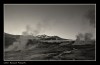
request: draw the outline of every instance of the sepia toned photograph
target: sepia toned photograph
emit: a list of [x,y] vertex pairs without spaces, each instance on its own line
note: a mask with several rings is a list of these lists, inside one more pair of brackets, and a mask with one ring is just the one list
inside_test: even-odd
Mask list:
[[6,61],[96,61],[96,4],[5,4],[3,5],[4,11],[4,23],[3,46],[3,60]]

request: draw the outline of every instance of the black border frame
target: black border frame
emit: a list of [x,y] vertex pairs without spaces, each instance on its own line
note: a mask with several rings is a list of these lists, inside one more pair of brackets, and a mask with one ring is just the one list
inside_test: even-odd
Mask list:
[[[71,0],[68,1],[66,2],[66,1],[58,1],[57,3],[56,1],[50,2],[49,1],[46,2],[46,1],[43,2],[44,1],[40,2],[40,1],[37,1],[37,2],[36,1],[32,1],[32,0],[30,1],[23,0],[23,1],[18,1],[18,0],[3,0],[1,1],[0,6],[1,7],[1,12],[0,12],[1,16],[0,17],[2,18],[0,19],[1,21],[0,21],[1,27],[0,28],[2,28],[0,31],[0,37],[3,37],[3,32],[5,31],[3,30],[4,28],[3,28],[4,23],[3,22],[4,22],[3,17],[5,16],[3,15],[3,6],[4,4],[96,4],[96,0],[91,0],[91,2],[89,0],[86,0],[86,2],[84,0],[80,0],[78,2],[75,0],[74,1],[71,1]],[[0,47],[0,64],[11,64],[12,62],[16,63],[17,62],[17,64],[21,64],[19,62],[22,62],[23,64],[36,64],[39,63],[40,65],[42,63],[48,64],[48,62],[49,62],[49,64],[56,64],[57,63],[57,64],[60,64],[61,63],[62,65],[66,63],[66,64],[72,64],[72,63],[74,64],[76,63],[79,64],[79,62],[76,61],[75,62],[72,62],[70,61],[70,62],[64,62],[64,61],[60,61],[60,62],[59,61],[58,62],[57,61],[52,61],[52,62],[47,61],[45,62],[43,61],[41,62],[41,61],[38,61],[38,62],[37,61],[5,61],[3,60],[3,38],[0,38],[0,41],[1,41],[0,46],[2,46]],[[94,64],[92,62],[89,62],[89,64],[91,63],[91,64]],[[84,64],[85,62],[83,64]],[[70,1],[70,2],[69,2]],[[97,6],[97,5],[96,5]],[[97,8],[96,8],[97,9]],[[97,11],[97,10],[96,10]],[[97,58],[96,58],[97,59]]]

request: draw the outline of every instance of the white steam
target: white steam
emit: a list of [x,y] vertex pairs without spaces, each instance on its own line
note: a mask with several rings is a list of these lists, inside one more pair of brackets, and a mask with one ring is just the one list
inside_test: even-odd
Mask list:
[[83,26],[85,26],[84,30],[87,31],[85,33],[81,32],[77,35],[76,36],[76,40],[74,44],[75,45],[87,44],[91,43],[90,44],[92,43],[89,41],[96,40],[96,29],[95,31],[96,27],[96,22],[95,17],[96,19],[95,14],[95,9],[91,9],[93,10],[88,10],[88,12],[86,12],[85,17],[86,20],[83,22],[87,23]]
[[27,49],[26,46],[29,39],[34,39],[34,36],[38,35],[40,33],[41,29],[41,24],[39,24],[35,27],[37,28],[35,29],[28,25],[26,27],[26,31],[22,32],[22,35],[18,38],[20,39],[16,39],[18,40],[16,41],[5,50],[6,51],[14,51],[23,50]]

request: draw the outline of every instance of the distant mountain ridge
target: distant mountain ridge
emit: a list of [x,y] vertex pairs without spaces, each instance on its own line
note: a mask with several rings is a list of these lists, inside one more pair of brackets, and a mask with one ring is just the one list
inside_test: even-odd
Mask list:
[[[56,40],[70,40],[68,39],[62,38],[58,36],[50,36],[44,34],[42,35],[38,35],[33,37],[38,38],[46,40],[50,40],[50,39],[54,40],[58,39]],[[17,38],[21,36],[22,35],[15,35],[7,33],[4,33],[4,37],[8,37]]]
[[[7,47],[12,44],[14,43],[12,42],[14,42],[22,35],[15,35],[7,33],[4,33],[4,37],[5,47]],[[41,35],[33,36],[33,39],[46,40],[71,40],[69,39],[65,39],[58,36],[50,36],[43,34],[45,35]]]

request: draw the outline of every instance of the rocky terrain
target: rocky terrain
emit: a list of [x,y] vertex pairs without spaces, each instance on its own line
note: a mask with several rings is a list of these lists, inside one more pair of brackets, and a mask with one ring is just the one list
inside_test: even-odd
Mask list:
[[[92,41],[86,42],[80,41],[79,44],[80,42],[79,46],[78,44],[75,44],[75,40],[65,39],[61,38],[57,36],[51,36],[43,35],[39,35],[35,37],[32,38],[34,39],[28,39],[28,41],[25,47],[27,49],[22,50],[12,51],[4,51],[4,60],[95,60],[95,41],[91,40]],[[13,35],[5,33],[4,36],[4,42],[5,40],[4,45],[5,45],[4,48],[5,49],[7,48],[15,42],[20,36],[21,35]],[[90,44],[83,44],[84,43],[92,43]],[[82,45],[80,44],[82,43]]]

